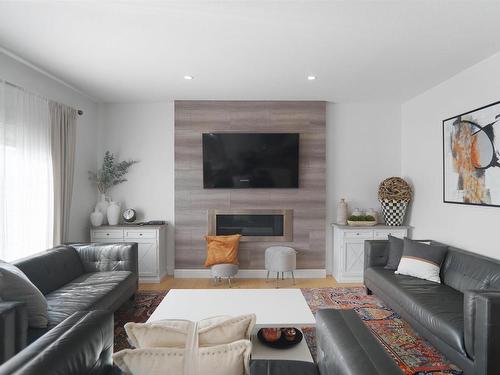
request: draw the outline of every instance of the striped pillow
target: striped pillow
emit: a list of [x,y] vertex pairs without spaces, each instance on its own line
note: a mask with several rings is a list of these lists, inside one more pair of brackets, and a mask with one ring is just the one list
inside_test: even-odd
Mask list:
[[397,270],[394,272],[397,274],[407,275],[427,280],[438,283],[441,283],[440,274],[440,268],[446,254],[448,246],[443,245],[434,245],[404,238],[404,248],[402,257]]

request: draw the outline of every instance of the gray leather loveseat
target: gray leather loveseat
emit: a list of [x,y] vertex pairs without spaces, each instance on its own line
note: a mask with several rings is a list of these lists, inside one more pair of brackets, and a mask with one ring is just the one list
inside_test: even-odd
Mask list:
[[[107,244],[83,243],[57,247],[18,261],[14,263],[44,295],[47,301],[49,323],[47,328],[28,328],[27,317],[24,305],[14,302],[0,302],[0,351],[4,360],[16,354],[0,367],[0,374],[7,374],[26,365],[27,360],[33,360],[38,355],[46,355],[51,343],[57,342],[61,336],[73,353],[80,353],[79,360],[83,360],[85,366],[99,366],[100,361],[109,363],[113,351],[108,342],[112,343],[112,313],[135,294],[138,286],[138,251],[136,243]],[[110,357],[105,362],[101,356]],[[104,335],[103,331],[109,331],[111,326],[111,331]],[[57,365],[52,360],[51,365]]]
[[465,374],[488,375],[500,374],[500,265],[499,261],[455,248],[449,247],[440,271],[442,284],[407,276],[394,274],[393,270],[384,269],[389,255],[389,241],[365,241],[365,259],[364,282],[368,293],[373,292],[411,324],[416,331],[427,339],[453,362],[464,370]]

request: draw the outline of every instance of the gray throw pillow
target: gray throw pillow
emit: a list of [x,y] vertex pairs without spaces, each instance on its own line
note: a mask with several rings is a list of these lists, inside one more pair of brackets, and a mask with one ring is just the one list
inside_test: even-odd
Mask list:
[[394,272],[397,274],[407,275],[439,283],[441,283],[440,276],[440,268],[446,255],[448,248],[446,245],[442,245],[430,244],[405,238],[403,254],[397,270]]
[[389,249],[388,260],[384,268],[390,270],[396,270],[400,262],[403,253],[404,245],[404,240],[390,235],[388,236],[389,244]]
[[39,328],[45,328],[48,324],[48,319],[47,302],[44,296],[41,292],[18,267],[6,262],[0,261],[0,296],[3,301],[17,301],[26,303],[28,315],[28,323],[30,327]]

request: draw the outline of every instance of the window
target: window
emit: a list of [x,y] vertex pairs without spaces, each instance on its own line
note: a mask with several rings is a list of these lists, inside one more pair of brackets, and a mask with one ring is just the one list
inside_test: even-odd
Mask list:
[[53,246],[53,217],[54,205],[49,104],[47,100],[36,95],[0,81],[0,258],[7,261],[21,258]]

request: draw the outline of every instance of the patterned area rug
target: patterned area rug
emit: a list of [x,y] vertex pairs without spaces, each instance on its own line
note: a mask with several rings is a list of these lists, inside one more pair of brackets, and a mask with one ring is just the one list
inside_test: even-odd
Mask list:
[[[451,363],[428,342],[417,334],[398,314],[387,307],[376,297],[366,295],[364,288],[317,288],[312,289],[301,289],[313,313],[322,308],[349,309],[354,309],[369,328],[398,364],[405,374],[419,375],[436,374],[463,374],[461,370]],[[315,355],[314,336],[314,330],[307,330],[306,335],[311,352]]]
[[[409,325],[401,319],[399,315],[387,307],[374,296],[367,296],[363,288],[316,288],[312,289],[301,289],[313,313],[322,308],[348,309],[354,309],[398,364],[406,375],[429,375],[450,374],[459,375],[463,373],[459,368],[452,364],[423,338],[413,331]],[[147,291],[137,292],[134,303],[123,307],[115,313],[115,341],[114,348],[115,352],[129,347],[123,325],[127,322],[145,322],[159,304],[167,292]],[[315,329],[304,329],[305,336],[314,358],[316,353],[315,340]]]

